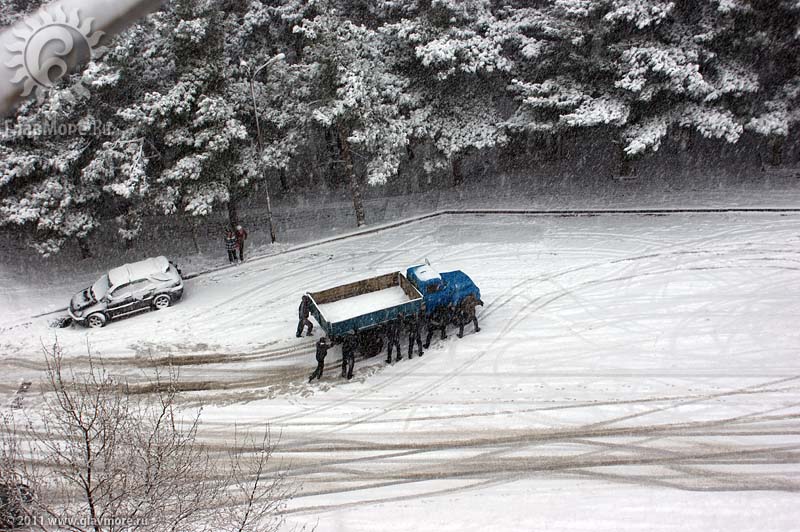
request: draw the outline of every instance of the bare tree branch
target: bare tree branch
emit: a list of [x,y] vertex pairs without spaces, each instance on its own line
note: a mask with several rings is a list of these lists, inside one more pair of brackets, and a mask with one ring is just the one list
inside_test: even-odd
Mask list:
[[267,428],[258,441],[245,434],[246,447],[241,451],[236,433],[233,449],[224,460],[199,441],[200,411],[184,411],[177,407],[177,373],[169,367],[166,375],[156,372],[150,397],[141,394],[129,395],[127,384],[116,379],[105,369],[102,359],[89,350],[88,369],[79,375],[65,365],[60,345],[45,350],[47,380],[45,406],[40,416],[28,423],[41,427],[26,433],[32,449],[22,461],[19,449],[23,436],[16,430],[3,432],[9,435],[3,443],[0,467],[0,484],[16,477],[29,479],[36,495],[30,502],[19,506],[20,516],[43,531],[70,530],[74,532],[171,531],[195,530],[272,532],[284,522],[279,513],[292,493],[286,486],[285,475],[268,467],[274,448]]

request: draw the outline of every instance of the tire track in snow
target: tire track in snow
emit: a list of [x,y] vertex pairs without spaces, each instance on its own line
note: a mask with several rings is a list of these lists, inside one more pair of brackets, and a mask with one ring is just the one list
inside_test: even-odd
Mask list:
[[[690,271],[694,268],[674,268],[665,270],[652,272],[645,272],[633,275],[587,281],[580,283],[567,292],[561,290],[540,296],[521,308],[509,321],[510,325],[506,326],[496,338],[500,338],[506,334],[514,324],[518,322],[522,313],[541,299],[549,295],[555,296],[532,310],[535,311],[540,309],[578,289],[599,284],[612,283],[647,276],[655,276],[676,271]],[[494,347],[498,340],[494,341],[487,349],[480,352],[474,357],[461,365],[455,371],[420,389],[405,398],[405,401],[412,402],[433,391],[448,381],[454,378],[476,363]],[[687,254],[686,250],[677,252],[650,254],[613,260],[606,263],[598,263],[591,265],[572,268],[564,272],[558,272],[554,277],[560,277],[574,272],[607,264],[616,264],[655,258],[662,258],[666,255],[674,256]],[[392,408],[385,408],[375,412],[366,414],[345,423],[334,431],[337,432],[355,426],[386,414]],[[535,280],[535,277],[526,279],[511,289],[516,291],[523,285]],[[709,252],[688,252],[688,254],[700,254],[715,253],[713,250]],[[711,268],[701,268],[700,271],[706,271]],[[495,311],[502,306],[492,309]],[[483,318],[487,313],[482,313]]]
[[[545,297],[553,296],[542,304],[533,308],[534,312],[570,294],[561,290],[539,296],[518,310],[488,348],[479,352],[472,358],[466,361],[450,373],[412,393],[403,400],[407,402],[413,402],[437,389],[447,382],[457,377],[491,351],[503,336],[520,321],[521,315]],[[608,278],[599,280],[584,281],[571,288],[571,291],[600,284],[613,283],[639,277],[655,276],[676,271],[692,270],[692,268],[679,268],[652,272],[645,272],[635,275]],[[384,415],[394,408],[390,406],[382,408],[375,412],[365,414],[345,422],[333,430],[326,432],[326,434],[342,431]],[[643,256],[631,257],[609,261],[614,264],[623,263],[635,260],[640,260],[663,257],[665,254],[649,254]],[[564,272],[557,273],[554,277],[558,277],[608,263],[598,263],[593,265],[572,268]],[[512,289],[517,290],[523,284],[533,280],[529,278]],[[421,369],[418,361],[417,367],[402,377]],[[669,253],[669,255],[684,254],[685,252]],[[367,392],[378,391],[385,386]],[[359,394],[360,398],[365,394]]]
[[[518,443],[525,445],[539,445],[543,440],[579,444],[597,448],[591,455],[565,456],[514,456],[498,461],[498,453],[489,453],[484,461],[475,457],[457,457],[445,462],[421,463],[418,458],[399,471],[383,472],[381,477],[391,479],[398,483],[416,483],[434,480],[472,479],[477,480],[489,478],[499,482],[508,482],[535,476],[559,474],[582,475],[588,470],[641,466],[649,466],[666,468],[704,465],[709,466],[746,463],[767,465],[800,464],[799,444],[743,446],[719,445],[679,450],[645,447],[638,445],[597,442],[595,438],[631,438],[651,435],[696,438],[713,432],[695,431],[691,429],[724,425],[726,420],[709,422],[626,428],[615,433],[580,434],[579,430],[565,430],[558,436],[551,434],[545,437],[519,435],[478,441],[456,442],[452,445],[444,442],[435,442],[407,447],[421,451],[495,447],[513,440],[511,447],[500,452],[519,451]],[[701,470],[686,475],[687,481],[669,483],[670,488],[699,489],[688,481],[706,485],[703,489],[731,489],[731,475],[718,471],[708,473]],[[733,488],[743,490],[762,489],[800,491],[800,481],[761,475],[754,484],[753,479],[734,474],[735,481]],[[370,477],[360,477],[363,484],[345,488],[322,490],[302,494],[300,498],[358,490],[365,490],[392,484],[370,482]],[[657,483],[658,478],[650,475],[620,475],[618,480],[647,484]],[[390,497],[331,506],[330,509],[397,500]],[[297,511],[320,511],[320,507],[312,506]],[[379,456],[362,459],[368,461],[375,461],[385,457]],[[352,448],[341,448],[338,452],[352,451]],[[610,447],[616,452],[607,457]],[[395,445],[392,449],[402,449],[403,445]],[[415,493],[416,498],[428,493]],[[771,432],[777,435],[786,432]]]

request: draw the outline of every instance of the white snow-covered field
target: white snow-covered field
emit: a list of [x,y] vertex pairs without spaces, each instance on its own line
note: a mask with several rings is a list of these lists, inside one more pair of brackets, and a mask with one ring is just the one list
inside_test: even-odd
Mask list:
[[[116,322],[102,330],[66,329],[57,334],[74,365],[85,364],[86,343],[106,357],[108,368],[136,383],[168,359],[180,369],[187,404],[205,403],[203,438],[225,445],[233,430],[269,425],[281,437],[278,457],[302,487],[288,514],[290,523],[310,523],[319,531],[430,530],[682,530],[796,530],[800,512],[800,338],[800,214],[608,215],[588,217],[450,216],[249,263],[187,282],[186,298],[173,308]],[[339,379],[339,348],[332,350],[323,380],[310,385],[305,381],[315,365],[312,338],[295,339],[296,310],[301,294],[408,267],[426,259],[443,271],[462,268],[480,286],[485,306],[479,310],[482,332],[434,342],[424,356],[386,367],[382,356],[357,361],[355,378],[350,383]],[[38,379],[42,371],[41,344],[54,340],[45,318],[0,330],[0,402],[10,404],[21,381]],[[32,390],[21,403],[34,410],[42,399]]]

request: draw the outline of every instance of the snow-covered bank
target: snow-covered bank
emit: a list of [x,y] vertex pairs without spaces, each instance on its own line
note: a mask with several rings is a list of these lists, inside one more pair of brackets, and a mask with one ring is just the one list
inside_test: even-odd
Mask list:
[[[269,423],[280,436],[280,457],[303,487],[288,516],[294,522],[319,523],[317,531],[398,529],[439,530],[644,530],[789,530],[800,515],[793,494],[800,488],[800,458],[796,435],[800,429],[800,336],[795,323],[800,310],[800,214],[719,213],[660,216],[613,215],[589,217],[445,216],[387,231],[269,258],[188,281],[186,300],[167,310],[117,322],[102,330],[69,329],[58,333],[73,362],[80,365],[87,340],[108,358],[108,367],[136,383],[158,363],[179,366],[187,403],[205,403],[203,438],[226,446],[234,423],[240,430]],[[313,339],[293,337],[300,293],[408,267],[427,258],[441,270],[464,269],[482,289],[481,332],[434,343],[424,356],[386,367],[382,357],[357,362],[354,382],[338,379],[339,348],[332,350],[322,382],[306,384],[313,365]],[[53,338],[43,319],[28,327],[0,332],[0,352],[7,379],[0,387],[2,404],[10,402],[20,379],[34,380],[41,372],[40,341]],[[39,399],[34,390],[22,401],[25,408],[35,408]]]

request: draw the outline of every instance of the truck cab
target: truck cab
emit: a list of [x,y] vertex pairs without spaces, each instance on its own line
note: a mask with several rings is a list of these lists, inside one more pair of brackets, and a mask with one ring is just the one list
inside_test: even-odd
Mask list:
[[426,314],[431,315],[439,309],[451,304],[457,308],[464,299],[471,295],[477,300],[481,300],[480,291],[468,275],[460,271],[439,273],[428,264],[411,267],[407,270],[406,277],[419,291],[423,296]]

